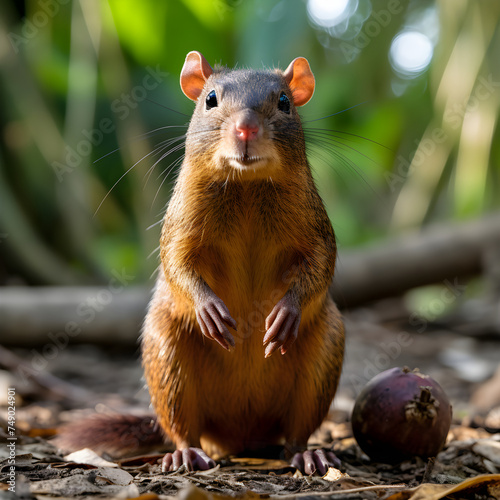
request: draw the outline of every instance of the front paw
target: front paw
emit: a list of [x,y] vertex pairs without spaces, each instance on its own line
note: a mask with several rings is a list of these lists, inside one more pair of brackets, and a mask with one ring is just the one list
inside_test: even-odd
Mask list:
[[285,354],[288,349],[295,341],[298,335],[301,316],[301,309],[298,300],[292,294],[287,293],[276,305],[266,319],[266,333],[263,340],[264,346],[266,346],[265,353],[266,358],[270,357],[278,348],[281,348],[281,355]]
[[212,292],[210,295],[205,297],[198,302],[196,309],[196,314],[197,320],[203,334],[210,339],[214,340],[226,350],[230,350],[235,346],[235,342],[226,325],[231,327],[236,330],[236,322],[230,315],[229,311],[223,301]]

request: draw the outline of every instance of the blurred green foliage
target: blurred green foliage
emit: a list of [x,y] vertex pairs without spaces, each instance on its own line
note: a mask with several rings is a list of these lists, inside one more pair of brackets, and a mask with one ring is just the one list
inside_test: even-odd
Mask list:
[[[302,111],[313,170],[338,237],[340,251],[385,237],[389,233],[435,221],[475,217],[499,207],[500,147],[498,120],[500,97],[500,2],[493,0],[393,1],[359,0],[342,33],[316,25],[309,19],[306,0],[108,0],[4,0],[0,20],[0,123],[2,141],[0,151],[0,283],[59,284],[105,282],[113,269],[126,268],[139,282],[149,279],[157,264],[159,222],[168,199],[182,151],[177,149],[160,162],[162,141],[173,140],[172,147],[179,144],[193,106],[180,91],[178,77],[187,51],[200,50],[210,63],[256,67],[285,66],[298,54],[307,57],[318,81],[314,98]],[[433,59],[428,69],[411,77],[396,73],[389,56],[393,37],[413,26],[431,28],[435,19]]]

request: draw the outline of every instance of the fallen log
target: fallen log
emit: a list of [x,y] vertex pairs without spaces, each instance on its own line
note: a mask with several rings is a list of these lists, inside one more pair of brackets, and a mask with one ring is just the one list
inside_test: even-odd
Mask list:
[[98,287],[8,287],[0,288],[0,344],[5,345],[43,345],[47,351],[64,348],[69,342],[74,343],[79,342],[112,345],[138,345],[138,339],[151,291],[150,289],[142,286],[129,286],[120,290],[108,286]]
[[436,225],[412,234],[403,235],[365,249],[345,250],[340,249],[335,278],[331,288],[331,293],[341,308],[352,307],[368,302],[401,294],[410,289],[428,284],[443,283],[446,279],[453,284],[459,279],[480,273],[483,269],[485,256],[489,250],[500,248],[500,212],[467,223]]
[[[482,272],[485,253],[490,249],[500,249],[500,214],[493,214],[484,218],[466,223],[433,227],[411,235],[404,235],[365,249],[345,250],[340,249],[336,274],[331,293],[341,308],[353,307],[369,302],[401,294],[414,287],[448,281],[453,285],[467,277]],[[0,287],[0,342],[4,345],[57,345],[63,345],[68,342],[83,342],[114,345],[137,345],[141,327],[151,292],[150,287],[128,285],[122,288],[106,287]]]

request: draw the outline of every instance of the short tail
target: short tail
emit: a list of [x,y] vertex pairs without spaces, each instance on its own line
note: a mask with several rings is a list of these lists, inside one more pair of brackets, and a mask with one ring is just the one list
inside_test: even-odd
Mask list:
[[172,447],[171,441],[165,437],[155,417],[153,416],[95,414],[89,417],[61,426],[52,442],[64,452],[72,452],[84,448],[89,448],[99,454],[106,454],[113,458],[120,458]]

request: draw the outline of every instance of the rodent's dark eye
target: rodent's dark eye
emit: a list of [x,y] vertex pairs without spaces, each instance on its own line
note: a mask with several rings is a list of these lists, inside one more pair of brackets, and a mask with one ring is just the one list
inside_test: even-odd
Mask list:
[[278,109],[285,113],[289,114],[290,112],[290,101],[287,95],[283,92],[282,91],[279,97],[278,108]]
[[213,91],[210,91],[206,98],[206,109],[208,110],[218,106],[218,104],[215,90],[211,90]]

